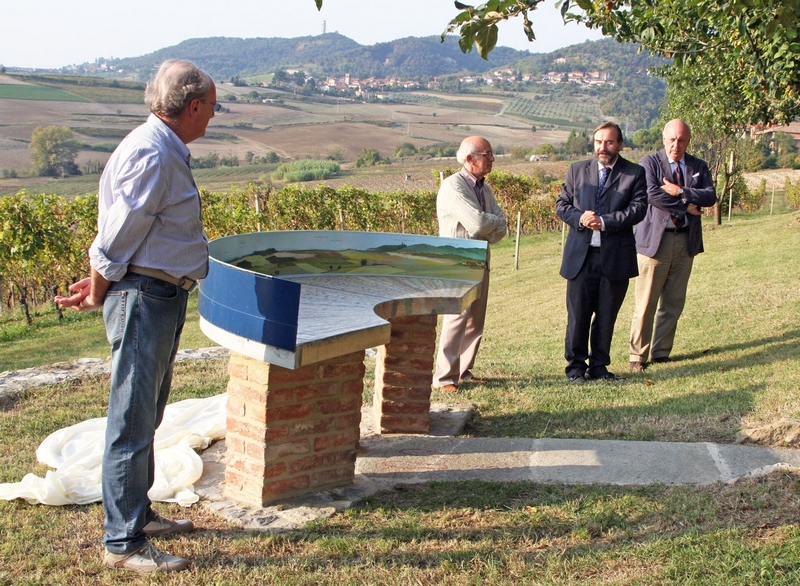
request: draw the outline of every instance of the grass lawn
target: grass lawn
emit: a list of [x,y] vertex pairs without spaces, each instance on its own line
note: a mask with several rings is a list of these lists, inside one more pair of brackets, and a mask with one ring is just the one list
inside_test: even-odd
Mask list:
[[[159,504],[162,513],[190,517],[202,530],[157,542],[161,548],[193,559],[190,571],[144,579],[101,566],[102,506],[55,508],[29,505],[20,501],[0,503],[0,584],[267,584],[404,585],[408,584],[497,585],[541,584],[710,585],[797,584],[800,580],[800,474],[778,471],[766,477],[704,487],[664,487],[575,486],[465,482],[411,486],[376,495],[359,506],[298,531],[270,536],[232,528],[200,507],[185,509]],[[696,258],[672,363],[656,365],[616,385],[599,382],[572,388],[564,377],[565,281],[558,276],[561,242],[558,233],[526,237],[521,244],[518,271],[513,270],[514,241],[508,239],[493,249],[493,269],[486,334],[475,371],[488,385],[467,385],[459,399],[476,403],[477,415],[465,433],[477,437],[542,437],[733,442],[736,430],[786,417],[797,418],[800,407],[800,282],[796,259],[800,256],[800,215],[788,213],[734,217],[733,222],[703,227],[706,252]],[[43,475],[47,468],[35,462],[35,446],[56,429],[105,414],[107,376],[28,391],[0,415],[0,482],[18,481],[27,471]],[[0,322],[0,370],[109,353],[101,322],[97,316],[81,316],[61,325],[44,312],[30,332],[5,313]],[[226,383],[225,361],[178,363],[172,400],[222,393]],[[633,286],[617,322],[610,369],[626,375]],[[198,330],[195,305],[184,337],[184,348],[211,345]],[[435,392],[433,401],[453,400]]]

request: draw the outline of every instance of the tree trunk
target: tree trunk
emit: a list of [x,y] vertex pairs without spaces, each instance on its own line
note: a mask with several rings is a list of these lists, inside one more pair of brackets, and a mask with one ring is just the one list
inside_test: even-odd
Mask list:
[[32,325],[32,319],[30,313],[29,306],[27,298],[27,287],[22,287],[20,294],[19,302],[23,309],[26,319],[27,325],[30,326]]
[[54,285],[52,288],[53,302],[55,306],[56,311],[58,320],[61,321],[63,318],[63,313],[61,308],[59,304],[55,302],[54,298],[58,293],[58,285]]

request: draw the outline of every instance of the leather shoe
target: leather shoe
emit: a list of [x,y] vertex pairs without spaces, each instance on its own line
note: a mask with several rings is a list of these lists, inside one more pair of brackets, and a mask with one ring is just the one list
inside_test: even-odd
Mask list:
[[588,376],[592,380],[602,380],[612,382],[617,382],[621,381],[626,380],[626,377],[616,375],[610,372],[606,372],[602,374],[597,376]]
[[571,384],[583,384],[586,382],[586,378],[582,375],[576,374],[568,376],[568,379]]
[[462,382],[472,383],[480,385],[484,385],[488,383],[489,382],[485,379],[478,378],[472,377],[474,378],[466,379],[462,379]]
[[647,366],[645,362],[639,361],[630,361],[630,371],[633,372],[641,372],[645,370]]
[[454,393],[458,393],[459,390],[457,385],[452,384],[448,384],[441,387],[438,387],[438,390],[441,390],[447,392]]
[[673,360],[668,356],[662,356],[664,357],[652,358],[652,362],[654,363],[658,363],[658,364],[671,362]]

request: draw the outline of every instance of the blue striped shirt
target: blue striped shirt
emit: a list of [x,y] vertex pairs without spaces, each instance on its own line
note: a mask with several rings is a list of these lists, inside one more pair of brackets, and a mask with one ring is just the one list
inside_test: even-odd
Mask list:
[[208,250],[202,224],[199,194],[189,166],[189,149],[163,121],[151,113],[146,123],[133,130],[120,144],[110,158],[100,179],[99,196],[98,233],[89,251],[90,265],[109,281],[119,281],[126,273],[130,264],[163,271],[177,278],[187,277],[195,280],[206,276],[208,268]]

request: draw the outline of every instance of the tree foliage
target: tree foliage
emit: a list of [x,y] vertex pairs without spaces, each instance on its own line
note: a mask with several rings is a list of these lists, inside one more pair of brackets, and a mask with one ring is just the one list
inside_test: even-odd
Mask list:
[[[800,41],[798,37],[800,0],[661,0],[654,2],[647,0],[612,0],[595,4],[587,0],[561,0],[562,13],[568,19],[579,21],[620,41],[636,42],[653,53],[674,59],[662,70],[670,84],[674,81],[673,74],[685,82],[686,72],[691,72],[699,107],[714,107],[714,101],[706,97],[706,90],[713,90],[714,96],[724,93],[739,107],[727,113],[732,122],[742,124],[788,122],[800,114]],[[569,10],[576,7],[582,10],[583,14],[570,14]]]
[[[637,43],[652,53],[674,59],[663,70],[669,82],[672,72],[692,71],[701,107],[712,107],[703,90],[715,88],[737,98],[740,107],[729,115],[741,123],[786,123],[800,115],[800,0],[637,0],[555,0],[565,20],[579,22],[619,41]],[[529,13],[545,0],[490,0],[475,7],[455,2],[456,8],[461,11],[447,26],[442,36],[452,32],[459,32],[461,49],[466,52],[475,46],[485,58],[497,43],[497,22],[522,16],[524,30],[529,40],[535,39]]]
[[29,146],[31,153],[31,160],[37,173],[42,176],[62,176],[81,173],[74,162],[80,147],[78,142],[74,140],[72,131],[67,126],[47,126],[45,127],[37,127],[33,130]]
[[394,154],[395,158],[409,157],[413,156],[417,154],[418,150],[414,144],[406,142],[398,146]]
[[585,132],[579,133],[572,129],[565,144],[565,151],[571,155],[584,155],[592,150],[592,144],[590,139]]
[[[738,108],[726,114],[739,124],[764,124],[787,123],[800,114],[800,0],[576,0],[554,0],[565,21],[579,22],[619,41],[637,43],[652,53],[673,59],[672,63],[664,67],[664,73],[671,83],[673,74],[691,71],[700,109],[714,107],[705,90],[723,92],[738,102]],[[459,12],[448,24],[441,36],[443,42],[451,32],[459,35],[459,48],[466,54],[474,48],[485,60],[498,42],[498,22],[521,17],[523,29],[529,40],[534,41],[535,35],[530,14],[545,0],[491,0],[473,7],[457,0],[453,3]],[[323,0],[315,0],[317,7],[321,9]]]
[[377,150],[373,148],[364,148],[358,156],[356,162],[356,167],[365,167],[392,163],[388,158],[383,158]]

